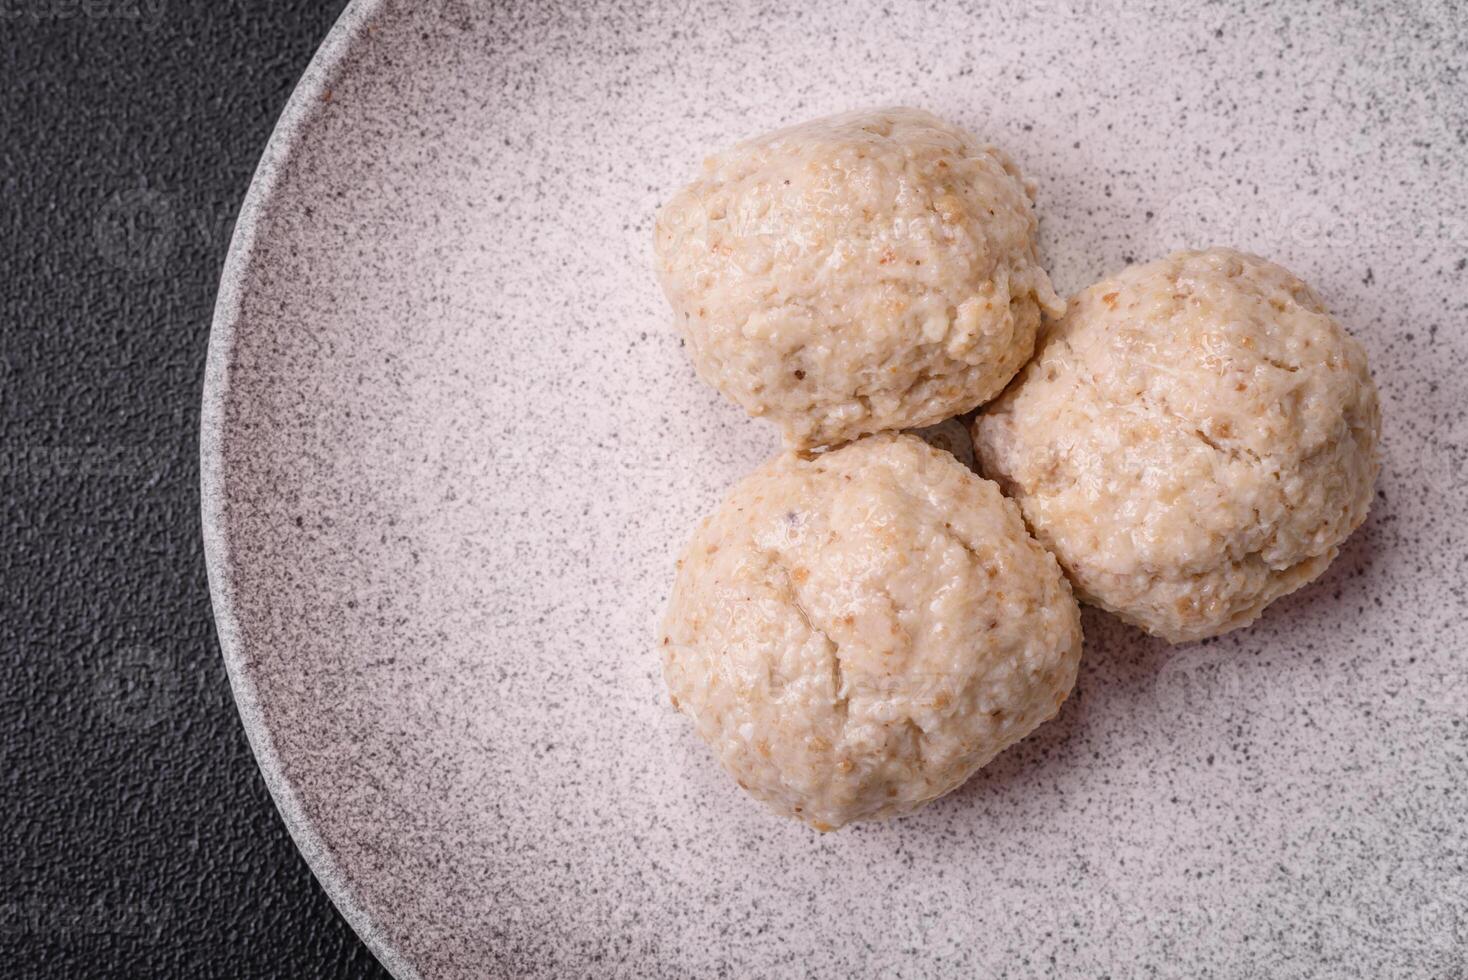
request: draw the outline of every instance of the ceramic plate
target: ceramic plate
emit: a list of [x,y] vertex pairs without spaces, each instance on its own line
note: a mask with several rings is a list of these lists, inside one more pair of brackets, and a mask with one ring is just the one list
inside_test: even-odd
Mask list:
[[[223,282],[210,350],[203,431],[204,521],[218,628],[242,717],[282,814],[325,887],[378,956],[401,978],[558,977],[1463,976],[1468,935],[1468,735],[1464,605],[1468,207],[1463,18],[1447,4],[1328,10],[1312,3],[1125,6],[1111,0],[1008,2],[479,4],[358,2],[342,17],[290,103],[245,204]],[[912,818],[820,836],[745,799],[665,701],[652,640],[678,548],[731,483],[776,448],[775,436],[696,382],[650,271],[651,215],[712,149],[773,126],[857,106],[924,105],[1006,147],[1037,183],[1046,259],[1062,292],[1180,246],[1227,243],[1274,257],[1314,284],[1369,351],[1384,401],[1386,463],[1371,516],[1321,582],[1273,606],[1255,628],[1173,650],[1091,611],[1080,686],[1060,716],[953,794]]]

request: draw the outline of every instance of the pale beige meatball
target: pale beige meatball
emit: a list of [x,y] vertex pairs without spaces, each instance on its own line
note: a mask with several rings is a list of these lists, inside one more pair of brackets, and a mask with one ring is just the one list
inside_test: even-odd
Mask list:
[[997,395],[1031,354],[1042,311],[1063,310],[1036,252],[1037,224],[1027,186],[1007,156],[920,109],[885,109],[823,118],[757,138],[707,160],[701,177],[675,195],[658,214],[654,242],[659,276],[700,376],[751,413],[776,421],[790,447],[831,446],[870,432],[926,426],[966,411]]
[[1026,532],[1017,508],[990,483],[914,436],[883,434],[808,458],[787,451],[741,481],[714,514],[700,524],[681,561],[660,638],[672,704],[693,719],[699,734],[744,789],[782,814],[796,816],[819,830],[907,813],[960,785],[971,773],[1054,714],[1074,684],[1081,650],[1079,611],[1057,563]]
[[1081,598],[1174,643],[1200,639],[1249,624],[1270,602],[1319,576],[1366,515],[1378,470],[1379,406],[1363,348],[1332,318],[1312,289],[1278,265],[1227,248],[1176,254],[1093,285],[1074,298],[1065,317],[1047,330],[1037,356],[1008,390],[977,417],[972,433],[981,468],[1018,501],[1033,532],[1059,559]]

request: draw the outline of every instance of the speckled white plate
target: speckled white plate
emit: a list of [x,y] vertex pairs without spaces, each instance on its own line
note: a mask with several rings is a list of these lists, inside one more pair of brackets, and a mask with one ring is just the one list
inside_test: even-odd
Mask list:
[[[244,722],[283,815],[323,883],[375,952],[401,977],[832,977],[900,976],[1460,977],[1468,967],[1468,736],[1464,598],[1468,211],[1463,16],[1447,5],[1392,5],[1355,13],[1310,3],[1127,7],[1111,0],[1033,0],[980,4],[483,3],[358,2],[345,14],[295,94],[249,193],[224,278],[210,351],[203,430],[204,522],[219,631]],[[1384,398],[1386,466],[1373,514],[1323,581],[1273,607],[1255,629],[1174,651],[1090,612],[1082,681],[1061,716],[954,794],[911,819],[820,837],[745,800],[665,703],[650,640],[676,552],[696,519],[776,441],[694,380],[649,271],[650,214],[707,151],[742,135],[830,111],[894,102],[927,106],[1004,144],[1039,185],[1045,250],[1061,290],[1184,244],[1230,243],[1275,257],[1312,282],[1369,349]]]

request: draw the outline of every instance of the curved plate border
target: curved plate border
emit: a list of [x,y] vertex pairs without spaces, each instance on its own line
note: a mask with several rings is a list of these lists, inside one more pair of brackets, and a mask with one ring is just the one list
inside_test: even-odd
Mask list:
[[230,545],[224,523],[225,481],[222,448],[225,407],[231,384],[230,358],[241,310],[244,282],[259,247],[259,222],[270,205],[279,180],[309,124],[323,104],[322,93],[374,17],[386,6],[386,0],[352,0],[322,42],[295,88],[272,133],[240,209],[222,275],[211,326],[203,391],[200,441],[201,513],[205,561],[217,634],[234,697],[247,737],[275,804],[300,852],[336,907],[377,958],[398,980],[419,980],[419,974],[389,942],[385,934],[359,904],[348,881],[319,834],[306,817],[294,791],[285,778],[273,737],[266,726],[234,613],[235,590],[230,568]]

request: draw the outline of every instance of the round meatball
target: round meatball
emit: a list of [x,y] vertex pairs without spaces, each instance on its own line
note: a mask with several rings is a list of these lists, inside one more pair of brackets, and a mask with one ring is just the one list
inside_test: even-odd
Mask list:
[[793,448],[833,445],[873,432],[925,426],[962,413],[997,395],[1031,354],[1042,311],[1063,310],[1036,252],[1037,224],[1027,186],[1009,157],[922,110],[888,109],[827,117],[750,140],[706,161],[703,175],[673,197],[657,215],[655,249],[660,279],[700,376],[752,414],[773,419]]
[[1045,332],[1038,355],[1006,393],[976,418],[972,434],[982,470],[1018,501],[1034,534],[1057,556],[1081,598],[1172,642],[1196,640],[1249,624],[1271,601],[1319,577],[1367,512],[1378,470],[1379,406],[1363,349],[1330,315],[1310,287],[1276,264],[1227,248],[1175,254],[1093,285],[1074,298],[1065,317]]
[[698,528],[680,564],[660,640],[669,695],[742,788],[778,811],[825,831],[856,821],[902,815],[955,788],[992,757],[1054,715],[1074,684],[1081,648],[1079,609],[1056,562],[1027,534],[1016,506],[950,456],[909,435],[883,434],[810,458],[787,451],[745,478]]

